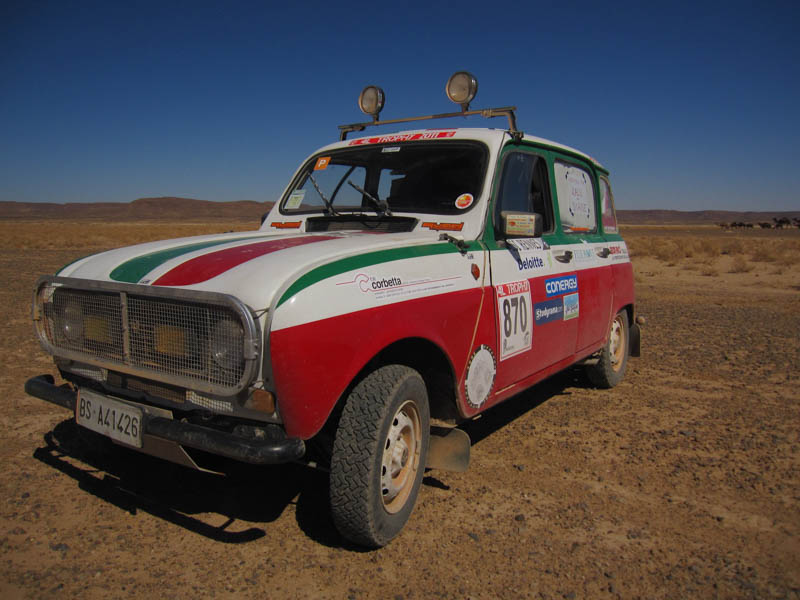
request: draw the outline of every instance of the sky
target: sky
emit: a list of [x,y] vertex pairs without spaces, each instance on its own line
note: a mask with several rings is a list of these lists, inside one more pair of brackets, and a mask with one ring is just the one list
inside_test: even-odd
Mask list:
[[[445,97],[444,86],[451,73],[463,69],[475,74],[480,88],[471,108],[515,106],[520,130],[581,149],[609,168],[618,209],[735,210],[800,210],[800,35],[796,35],[800,2],[538,2],[368,2],[135,1],[125,2],[6,0],[0,4],[0,201],[41,202],[128,202],[140,197],[175,196],[213,200],[277,200],[300,162],[319,147],[338,139],[337,125],[368,120],[357,108],[358,94],[366,84],[380,85],[386,93],[385,119],[459,110]],[[506,120],[473,117],[426,123],[422,126],[505,127]],[[381,133],[413,127],[404,125],[374,130]]]

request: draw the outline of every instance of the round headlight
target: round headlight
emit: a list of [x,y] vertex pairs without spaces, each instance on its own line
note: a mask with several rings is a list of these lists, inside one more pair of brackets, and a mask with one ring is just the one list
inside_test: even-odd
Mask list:
[[73,303],[69,303],[65,308],[62,315],[61,326],[61,330],[68,341],[75,343],[82,340],[84,332],[84,323],[83,314],[80,305]]
[[241,367],[243,360],[243,330],[241,324],[230,319],[222,319],[216,323],[212,331],[210,343],[210,349],[213,360],[222,368],[228,370],[235,370]]
[[449,99],[454,102],[461,105],[465,109],[474,98],[477,92],[478,84],[474,76],[468,72],[464,71],[459,71],[452,75],[449,79],[446,86],[446,92]]
[[359,97],[358,103],[361,111],[376,118],[384,106],[385,98],[384,92],[380,87],[374,86],[367,86],[362,91]]

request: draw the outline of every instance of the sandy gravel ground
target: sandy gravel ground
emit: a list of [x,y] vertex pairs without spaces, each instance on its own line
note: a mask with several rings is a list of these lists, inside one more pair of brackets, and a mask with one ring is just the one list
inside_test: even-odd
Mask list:
[[639,312],[647,316],[641,359],[630,361],[627,379],[611,392],[591,389],[578,371],[566,371],[463,427],[473,440],[472,467],[464,474],[429,471],[414,514],[403,534],[383,550],[364,551],[345,544],[328,518],[326,476],[299,466],[236,469],[230,478],[196,473],[118,448],[103,453],[83,439],[65,411],[23,394],[25,378],[54,370],[34,339],[28,313],[34,279],[87,251],[25,248],[0,246],[0,303],[7,331],[0,341],[4,369],[0,385],[6,408],[0,414],[0,598],[56,597],[277,598],[800,598],[800,270],[796,263],[770,273],[763,263],[748,271],[728,273],[721,261],[716,275],[644,255],[636,261]]

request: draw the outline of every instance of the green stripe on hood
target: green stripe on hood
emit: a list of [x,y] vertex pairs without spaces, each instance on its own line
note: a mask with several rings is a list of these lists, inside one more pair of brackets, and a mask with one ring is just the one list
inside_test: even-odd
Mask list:
[[[345,272],[377,264],[398,260],[458,252],[452,244],[444,243],[437,243],[371,252],[338,260],[313,269],[300,277],[287,289],[281,297],[277,306],[279,306],[296,294],[306,288],[320,281]],[[478,249],[477,245],[473,248],[471,243],[469,250]]]
[[251,236],[240,238],[202,242],[156,251],[125,261],[114,269],[110,274],[110,278],[116,281],[132,283],[137,283],[148,273],[162,264],[175,257],[214,246],[258,238],[265,237],[266,236]]

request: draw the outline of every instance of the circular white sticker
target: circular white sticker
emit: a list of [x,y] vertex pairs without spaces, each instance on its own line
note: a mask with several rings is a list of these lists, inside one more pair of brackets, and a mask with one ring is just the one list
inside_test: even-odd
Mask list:
[[478,408],[485,402],[492,388],[496,372],[496,362],[493,354],[490,348],[486,345],[482,345],[473,353],[468,365],[465,385],[467,402],[471,407]]
[[456,199],[455,204],[456,207],[463,210],[469,208],[473,204],[474,198],[472,194],[466,193],[462,194]]

